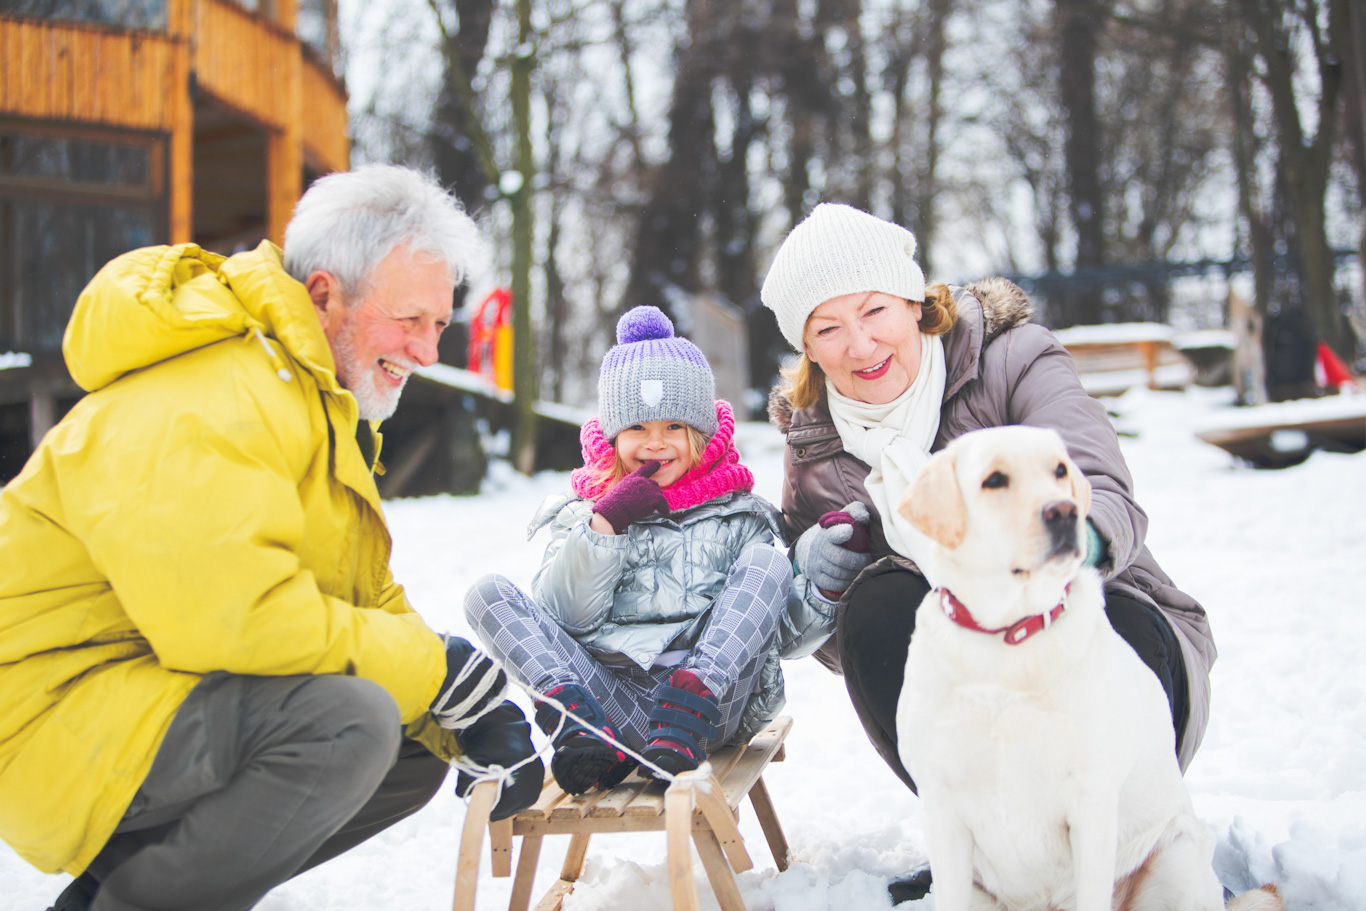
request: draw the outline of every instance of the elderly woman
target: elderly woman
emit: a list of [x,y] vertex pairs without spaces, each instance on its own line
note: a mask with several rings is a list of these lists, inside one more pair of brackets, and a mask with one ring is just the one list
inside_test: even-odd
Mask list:
[[809,652],[845,679],[851,700],[873,745],[906,785],[915,789],[897,754],[895,715],[917,605],[930,587],[909,557],[912,532],[894,507],[929,455],[968,431],[991,426],[1025,424],[1055,429],[1093,487],[1087,559],[1105,579],[1106,611],[1111,623],[1159,678],[1170,702],[1180,765],[1184,771],[1199,745],[1208,720],[1209,670],[1216,654],[1205,612],[1197,602],[1177,589],[1144,546],[1148,518],[1133,498],[1132,481],[1105,410],[1080,385],[1073,360],[1050,331],[1029,322],[1031,304],[1019,287],[998,278],[963,287],[926,286],[911,232],[846,205],[821,204],[783,240],[760,293],[798,357],[770,399],[770,416],[787,437],[783,510],[797,575],[794,585],[817,620],[808,629],[788,633],[787,656]]

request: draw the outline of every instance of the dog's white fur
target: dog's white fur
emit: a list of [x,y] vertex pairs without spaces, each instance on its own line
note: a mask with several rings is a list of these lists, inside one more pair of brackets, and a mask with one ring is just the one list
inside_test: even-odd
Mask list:
[[[1195,815],[1177,763],[1169,706],[1160,682],[1106,620],[1099,575],[1083,563],[1090,487],[1054,431],[1005,426],[968,433],[932,458],[900,504],[901,513],[931,541],[918,563],[932,584],[949,589],[985,629],[1003,628],[1028,615],[1047,613],[1066,596],[1066,609],[1051,625],[1019,644],[957,625],[947,617],[935,590],[919,606],[896,717],[900,757],[919,788],[938,911],[1213,911],[1223,908],[1222,889],[1211,867],[1216,836]],[[1281,909],[1274,892],[1253,892],[1229,907]],[[1044,522],[1047,509],[1065,516]]]

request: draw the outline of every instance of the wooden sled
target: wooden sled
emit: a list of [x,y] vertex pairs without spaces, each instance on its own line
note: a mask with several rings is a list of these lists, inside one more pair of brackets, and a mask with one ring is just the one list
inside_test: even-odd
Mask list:
[[792,718],[781,715],[744,746],[729,746],[713,753],[698,770],[680,775],[670,785],[641,778],[635,772],[611,791],[595,791],[574,798],[564,793],[549,774],[538,803],[509,819],[488,823],[488,816],[498,795],[496,782],[482,782],[473,789],[463,828],[457,864],[453,911],[473,911],[484,829],[490,830],[493,876],[511,876],[512,840],[519,835],[522,840],[508,911],[527,911],[543,837],[567,834],[572,839],[559,878],[535,907],[535,911],[557,911],[582,872],[592,833],[666,831],[668,877],[674,911],[697,911],[699,905],[689,843],[694,843],[722,911],[745,911],[734,875],[753,868],[737,827],[738,805],[748,794],[779,871],[789,867],[788,846],[761,775],[771,761],[784,760],[783,743],[792,726]]

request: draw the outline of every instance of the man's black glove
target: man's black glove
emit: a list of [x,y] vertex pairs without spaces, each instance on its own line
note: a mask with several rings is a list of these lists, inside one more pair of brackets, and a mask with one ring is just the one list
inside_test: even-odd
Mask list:
[[447,667],[446,676],[429,710],[441,727],[458,731],[466,728],[486,712],[497,706],[506,695],[507,681],[505,672],[487,655],[462,638],[450,636],[445,640]]
[[[505,701],[455,736],[465,757],[483,766],[498,765],[508,769],[535,752],[530,737],[530,727],[521,709],[511,701]],[[543,762],[537,758],[514,771],[511,782],[504,786],[497,804],[490,815],[491,822],[506,818],[533,804],[540,795],[545,775]],[[465,797],[476,780],[465,771],[460,771],[457,778],[456,792],[459,797]]]

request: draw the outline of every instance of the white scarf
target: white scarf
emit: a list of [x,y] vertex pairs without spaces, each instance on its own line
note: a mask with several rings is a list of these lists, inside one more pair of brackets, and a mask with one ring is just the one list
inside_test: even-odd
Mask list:
[[927,462],[938,431],[946,376],[946,369],[942,338],[922,333],[920,366],[916,377],[907,390],[894,400],[885,404],[870,404],[841,395],[827,377],[826,385],[831,416],[846,451],[870,466],[871,471],[864,483],[872,503],[880,516],[886,538],[896,552],[918,563],[916,552],[924,538],[897,510],[901,497]]

